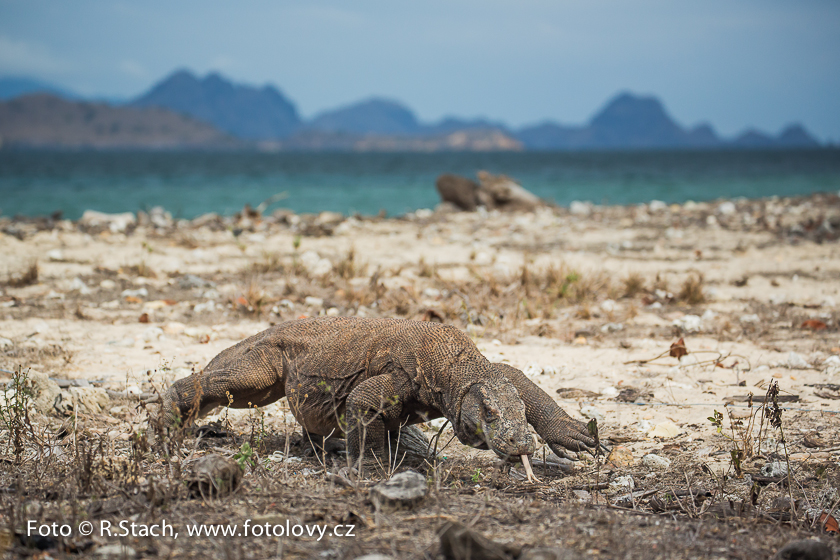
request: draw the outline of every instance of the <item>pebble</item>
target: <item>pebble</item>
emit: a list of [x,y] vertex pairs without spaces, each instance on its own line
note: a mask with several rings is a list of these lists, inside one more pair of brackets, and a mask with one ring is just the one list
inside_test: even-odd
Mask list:
[[630,490],[631,491],[635,489],[635,483],[632,476],[628,475],[616,477],[614,481],[609,483],[609,490],[614,493],[617,492]]
[[580,413],[585,417],[590,419],[594,419],[600,424],[604,423],[605,418],[603,413],[599,409],[591,405],[587,405],[580,408]]
[[771,477],[775,477],[786,476],[788,471],[787,464],[784,462],[775,461],[766,463],[760,470],[762,476]]
[[773,556],[773,560],[833,560],[834,556],[831,546],[816,540],[809,539],[790,542],[786,545]]
[[370,491],[370,498],[377,507],[410,508],[422,500],[426,495],[428,490],[425,477],[416,472],[408,471],[393,475],[389,480],[376,485]]
[[304,300],[305,305],[315,307],[319,307],[317,308],[323,307],[324,299],[312,296],[307,296]]
[[699,332],[703,327],[703,322],[700,316],[694,315],[686,315],[673,321],[673,325],[679,328],[684,332],[689,333]]
[[119,544],[110,544],[108,545],[102,546],[96,549],[94,553],[95,556],[101,558],[117,558],[126,559],[135,558],[137,554],[135,549],[131,547]]
[[733,215],[736,211],[736,207],[734,203],[730,201],[727,201],[720,204],[717,208],[717,213],[724,215]]
[[670,467],[671,461],[664,457],[659,456],[655,454],[648,454],[642,457],[642,463],[649,468],[657,470],[666,470]]
[[788,356],[787,363],[788,367],[795,369],[805,369],[810,367],[807,361],[799,354],[795,352],[790,352]]
[[164,330],[158,327],[150,327],[144,331],[142,338],[146,342],[153,342],[159,340],[164,336]]
[[621,446],[614,446],[606,460],[607,463],[617,468],[621,468],[628,467],[632,464],[634,460],[632,452],[627,447]]
[[140,288],[135,290],[126,289],[121,292],[121,297],[125,298],[128,297],[148,297],[148,290],[145,288]]
[[681,431],[677,425],[670,421],[666,421],[655,425],[652,430],[647,433],[648,437],[671,438],[676,437]]

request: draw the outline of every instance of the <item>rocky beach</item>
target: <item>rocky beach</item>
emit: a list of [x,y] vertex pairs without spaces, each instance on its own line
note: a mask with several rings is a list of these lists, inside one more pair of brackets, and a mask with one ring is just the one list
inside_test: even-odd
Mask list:
[[[793,537],[837,543],[837,506],[840,501],[840,195],[825,193],[802,197],[610,206],[576,202],[567,208],[534,203],[530,208],[461,211],[449,204],[392,218],[245,208],[235,216],[208,215],[177,221],[164,209],[122,214],[87,212],[78,222],[52,218],[0,218],[0,367],[6,388],[5,419],[22,376],[29,389],[27,442],[16,449],[10,422],[2,426],[3,468],[4,511],[28,512],[47,522],[74,508],[84,518],[190,516],[204,523],[259,516],[357,525],[357,539],[223,540],[127,538],[124,542],[137,557],[192,557],[224,550],[228,557],[351,558],[374,552],[412,558],[441,558],[441,523],[459,522],[496,541],[519,547],[509,558],[595,558],[603,546],[623,558],[768,558]],[[471,449],[451,440],[448,426],[439,436],[438,460],[424,470],[429,496],[410,507],[387,513],[367,497],[368,481],[348,481],[340,471],[340,459],[309,453],[284,400],[261,410],[221,410],[199,423],[215,422],[216,438],[184,435],[181,451],[162,453],[151,414],[156,405],[139,406],[175,380],[200,370],[220,351],[283,320],[322,315],[405,318],[453,324],[468,334],[487,358],[519,367],[576,419],[597,421],[600,437],[612,447],[610,457],[583,457],[570,473],[555,467],[546,447],[534,454],[539,484],[526,483],[521,465],[502,464],[492,452]],[[246,441],[253,457],[235,494],[203,502],[186,496],[181,479],[204,454],[241,455]],[[61,539],[63,547],[103,548],[113,541],[96,537]],[[4,540],[20,555],[35,546],[8,530]],[[540,547],[568,556],[536,556]],[[78,474],[80,453],[87,453],[87,468]],[[782,427],[770,424],[772,406]],[[430,438],[444,423],[432,422]]]

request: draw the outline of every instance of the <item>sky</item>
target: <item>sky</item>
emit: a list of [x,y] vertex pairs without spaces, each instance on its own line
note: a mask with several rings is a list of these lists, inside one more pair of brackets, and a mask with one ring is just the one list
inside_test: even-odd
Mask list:
[[202,75],[215,70],[236,81],[255,85],[274,84],[290,98],[304,117],[373,96],[397,99],[413,109],[422,121],[435,121],[445,116],[484,117],[519,126],[547,120],[582,125],[619,91],[658,96],[676,121],[689,127],[705,121],[729,137],[751,126],[774,133],[791,122],[800,122],[822,139],[840,142],[840,0],[711,0],[426,0],[419,2],[356,0],[164,0],[0,0],[0,76],[26,76],[48,81],[85,95],[110,98],[133,98],[170,73],[182,67]]

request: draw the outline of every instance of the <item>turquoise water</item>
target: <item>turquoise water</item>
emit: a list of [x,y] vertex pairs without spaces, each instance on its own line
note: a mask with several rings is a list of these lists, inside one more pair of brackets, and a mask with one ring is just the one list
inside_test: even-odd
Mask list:
[[474,177],[480,169],[509,175],[539,196],[567,206],[572,200],[587,200],[599,204],[633,204],[656,199],[671,202],[739,197],[787,196],[840,190],[840,149],[783,151],[700,151],[565,153],[438,153],[434,154],[318,153],[265,153],[35,152],[0,152],[0,214],[5,215],[48,215],[60,209],[66,218],[77,219],[86,208],[109,212],[135,211],[161,205],[178,217],[189,218],[208,212],[232,214],[248,203],[254,206],[273,195],[286,191],[289,197],[276,205],[302,212],[336,211],[344,213],[375,214],[383,209],[391,216],[422,208],[433,208],[439,201],[434,185],[437,175],[448,172]]

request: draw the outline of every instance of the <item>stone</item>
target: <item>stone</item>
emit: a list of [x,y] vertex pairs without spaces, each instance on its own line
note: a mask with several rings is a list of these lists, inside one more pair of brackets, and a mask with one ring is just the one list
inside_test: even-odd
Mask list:
[[773,560],[834,560],[834,554],[831,546],[816,540],[810,539],[789,542],[773,556]]
[[0,350],[5,350],[13,347],[14,345],[13,341],[10,339],[2,337],[0,337]]
[[703,327],[703,320],[698,316],[689,314],[673,321],[673,325],[679,328],[684,332],[689,333],[695,333],[700,331]]
[[580,408],[580,413],[585,417],[589,419],[595,419],[600,424],[604,423],[605,418],[604,414],[597,408],[591,405],[587,405]]
[[437,190],[443,203],[452,203],[458,210],[467,211],[475,211],[479,203],[478,197],[479,185],[475,182],[467,178],[451,174],[445,174],[438,177],[435,184]]
[[319,308],[323,307],[325,301],[321,298],[311,296],[307,296],[304,300],[305,305],[314,307]]
[[575,215],[583,216],[587,216],[591,214],[591,204],[586,202],[576,201],[572,201],[569,208],[570,212]]
[[377,507],[400,508],[410,508],[422,501],[428,491],[425,478],[417,472],[407,471],[393,476],[387,481],[378,484],[370,490],[370,498]]
[[717,213],[723,215],[733,215],[736,211],[736,207],[734,203],[730,201],[727,201],[720,204],[717,208]]
[[671,461],[668,459],[655,454],[648,454],[642,457],[642,464],[651,469],[658,470],[666,470],[670,467]]
[[610,482],[609,486],[609,490],[611,493],[631,491],[635,490],[635,483],[632,476],[628,475],[616,477],[614,481]]
[[786,462],[773,461],[765,464],[760,470],[762,476],[775,478],[780,477],[786,476],[788,472],[788,468]]
[[806,369],[810,367],[810,364],[799,354],[795,352],[790,352],[788,356],[787,363],[788,367],[792,369]]
[[441,550],[443,557],[449,560],[509,560],[522,556],[520,547],[497,543],[472,530],[457,522],[448,522],[443,527],[441,532]]
[[130,226],[136,224],[136,220],[134,214],[129,212],[114,214],[109,214],[87,209],[79,221],[79,225],[86,228],[107,228],[113,233],[123,232]]
[[215,283],[201,278],[198,276],[191,274],[185,274],[179,278],[178,283],[180,289],[188,289],[210,287],[210,288],[215,287]]
[[235,460],[216,454],[210,454],[196,460],[193,465],[191,474],[189,478],[188,487],[191,496],[196,498],[221,497],[228,495],[238,487],[241,481],[243,473],[239,465]]
[[747,324],[760,322],[760,317],[756,314],[748,314],[740,316],[739,320],[742,323],[747,323]]
[[624,446],[616,446],[612,448],[606,460],[607,464],[615,468],[625,468],[630,466],[633,464],[634,458],[631,450]]
[[670,421],[665,421],[654,426],[653,429],[648,432],[648,437],[656,437],[669,439],[677,436],[681,432],[680,428]]
[[573,550],[558,548],[537,547],[527,550],[519,556],[518,560],[577,560],[583,557]]
[[102,410],[110,405],[110,399],[107,393],[104,389],[96,387],[71,387],[67,390],[75,404],[75,411],[78,412],[92,414],[100,414]]
[[101,546],[94,551],[94,556],[98,558],[111,558],[128,559],[135,558],[137,554],[136,550],[132,547],[120,544],[110,544]]
[[[52,414],[59,412],[64,413],[67,409],[66,405],[62,404],[63,399],[61,390],[56,382],[49,378],[46,374],[29,369],[27,373],[24,369],[27,380],[25,386],[32,398],[31,405],[38,412],[45,415]],[[10,387],[1,398],[7,401],[14,397],[14,392]],[[58,410],[55,408],[58,403]]]

